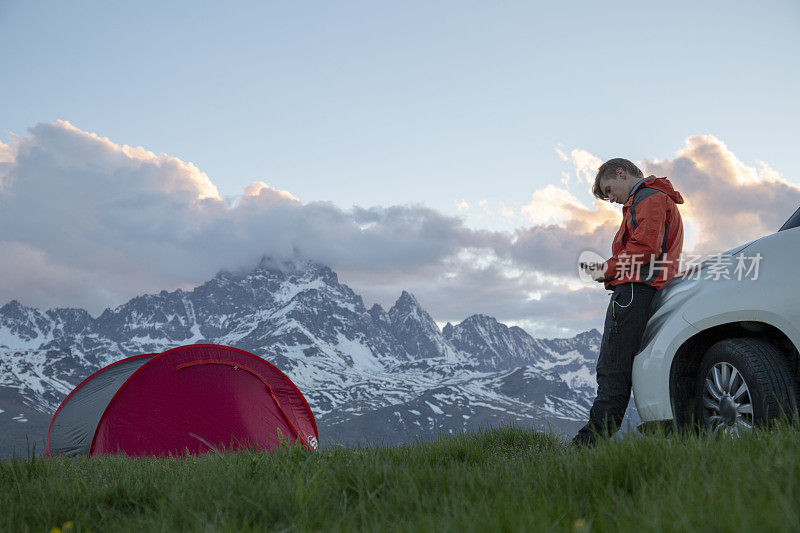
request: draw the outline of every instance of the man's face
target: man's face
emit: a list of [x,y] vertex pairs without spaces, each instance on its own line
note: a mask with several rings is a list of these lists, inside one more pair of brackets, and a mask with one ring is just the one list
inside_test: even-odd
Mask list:
[[627,201],[631,186],[631,181],[627,177],[626,172],[619,171],[614,177],[605,177],[601,178],[600,183],[601,190],[603,191],[609,202],[623,204]]

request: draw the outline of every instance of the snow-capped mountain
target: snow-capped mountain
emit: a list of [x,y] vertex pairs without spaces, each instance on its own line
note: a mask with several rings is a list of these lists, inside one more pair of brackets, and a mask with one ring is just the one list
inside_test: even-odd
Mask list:
[[235,346],[263,357],[285,372],[303,392],[315,412],[323,444],[365,442],[395,443],[507,421],[572,433],[587,417],[594,391],[594,367],[601,337],[596,329],[569,339],[534,339],[519,327],[508,327],[487,316],[473,315],[457,325],[447,324],[442,332],[412,294],[404,291],[388,312],[376,304],[367,311],[361,298],[339,280],[329,267],[307,262],[281,263],[264,259],[255,270],[242,274],[224,272],[195,289],[140,296],[95,318],[82,309],[36,310],[13,301],[0,308],[0,429],[0,453],[25,450],[24,434],[40,448],[52,413],[75,385],[100,367],[133,354],[160,352],[179,345],[203,342]]

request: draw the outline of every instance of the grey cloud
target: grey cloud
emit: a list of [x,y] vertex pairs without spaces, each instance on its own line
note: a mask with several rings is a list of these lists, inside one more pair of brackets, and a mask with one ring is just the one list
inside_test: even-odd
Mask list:
[[605,257],[609,256],[611,251],[611,240],[618,227],[615,223],[607,222],[595,227],[593,231],[586,233],[571,231],[568,227],[555,225],[540,225],[521,229],[517,231],[515,240],[511,248],[511,255],[515,261],[529,268],[560,275],[574,270],[580,253],[585,250],[592,250]]
[[461,264],[456,276],[448,278],[444,276],[429,280],[423,284],[417,283],[416,295],[421,304],[432,311],[437,320],[456,323],[473,314],[488,314],[503,322],[524,324],[528,332],[546,336],[567,335],[602,325],[604,307],[609,303],[607,294],[600,286],[585,286],[577,290],[571,290],[561,282],[533,273],[521,273],[510,277],[508,272],[495,266],[480,268]]
[[[256,182],[234,201],[220,197],[212,181],[195,166],[166,155],[119,145],[62,122],[34,126],[27,135],[0,147],[0,303],[14,298],[33,306],[82,306],[95,313],[140,293],[195,286],[220,270],[252,268],[263,255],[285,260],[300,258],[328,264],[369,303],[391,304],[403,289],[412,291],[438,321],[458,321],[473,313],[486,313],[506,321],[523,324],[536,334],[571,333],[601,325],[607,299],[601,287],[569,290],[565,280],[574,279],[578,253],[589,248],[607,257],[616,226],[598,211],[574,208],[564,225],[536,225],[508,232],[469,229],[462,220],[420,205],[342,209],[327,202],[302,203],[288,193]],[[728,226],[753,231],[714,203],[720,198],[758,220],[760,227],[772,227],[782,215],[771,215],[795,202],[797,188],[784,183],[734,184],[727,169],[713,172],[699,168],[730,163],[714,153],[714,146],[702,146],[675,159],[651,164],[652,170],[672,177],[699,214],[701,207],[712,214],[697,216],[704,226],[732,238]]]
[[253,184],[233,203],[219,197],[215,185],[193,165],[142,149],[118,145],[62,122],[38,125],[10,146],[4,145],[4,153],[14,151],[2,174],[3,186],[0,196],[0,243],[8,249],[25,250],[16,260],[9,253],[0,262],[0,274],[6,280],[18,280],[0,285],[0,300],[16,298],[34,306],[83,305],[95,312],[145,291],[190,286],[208,279],[221,269],[253,267],[264,254],[282,259],[302,258],[327,264],[351,278],[366,280],[368,284],[380,285],[401,279],[410,283],[435,276],[445,262],[466,247],[490,248],[507,246],[509,234],[469,230],[458,217],[450,217],[420,205],[343,209],[326,202],[303,204],[284,191],[277,191],[264,184]]

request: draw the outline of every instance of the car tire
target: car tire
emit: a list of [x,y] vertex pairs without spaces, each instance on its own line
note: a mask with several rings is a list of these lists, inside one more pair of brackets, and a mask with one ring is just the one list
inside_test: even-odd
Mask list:
[[766,426],[782,417],[796,418],[798,408],[797,381],[784,358],[773,345],[759,339],[737,338],[717,342],[705,354],[700,364],[696,382],[695,411],[696,420],[701,427],[713,432],[737,435],[742,431],[748,431],[755,426]]

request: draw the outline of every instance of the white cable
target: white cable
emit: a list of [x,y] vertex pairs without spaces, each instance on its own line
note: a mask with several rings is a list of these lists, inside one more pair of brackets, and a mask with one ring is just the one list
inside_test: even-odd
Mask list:
[[614,301],[614,305],[615,304],[622,308],[626,308],[630,306],[633,302],[634,298],[634,294],[633,283],[630,284],[631,288],[631,298],[629,303],[625,305],[620,304],[616,301]]

